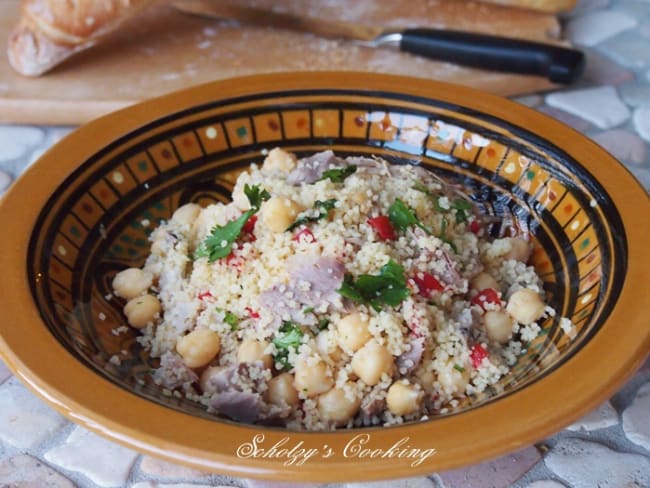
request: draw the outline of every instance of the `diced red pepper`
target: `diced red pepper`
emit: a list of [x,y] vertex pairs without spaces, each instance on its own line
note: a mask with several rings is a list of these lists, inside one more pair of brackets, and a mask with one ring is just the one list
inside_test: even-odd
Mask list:
[[260,318],[260,316],[258,312],[254,310],[250,307],[246,307],[245,310],[248,312],[249,318],[255,319]]
[[430,296],[433,291],[443,291],[444,287],[439,280],[429,273],[425,272],[416,274],[413,278],[418,288],[419,294],[425,298]]
[[316,242],[316,238],[315,237],[309,228],[305,227],[298,232],[294,235],[293,240],[297,242],[303,241],[307,243],[312,243]]
[[482,227],[479,221],[477,220],[472,220],[469,225],[469,229],[472,233],[477,234],[479,234],[482,229]]
[[470,351],[470,357],[472,364],[475,369],[479,367],[482,363],[489,355],[487,350],[480,344],[475,344]]
[[380,216],[368,219],[368,223],[376,232],[381,239],[385,241],[390,240],[396,240],[397,236],[394,229],[389,217],[385,216]]
[[210,291],[206,291],[198,294],[198,298],[201,300],[204,300],[205,298],[209,298],[213,296]]
[[502,303],[499,297],[497,290],[490,288],[486,288],[478,293],[472,300],[471,303],[480,306],[485,312],[487,304],[502,306]]
[[241,271],[241,269],[244,263],[244,258],[234,252],[232,252],[225,258],[225,263],[230,267],[234,268],[238,271]]
[[242,228],[243,232],[248,233],[253,233],[256,223],[258,219],[257,215],[252,215],[246,222]]

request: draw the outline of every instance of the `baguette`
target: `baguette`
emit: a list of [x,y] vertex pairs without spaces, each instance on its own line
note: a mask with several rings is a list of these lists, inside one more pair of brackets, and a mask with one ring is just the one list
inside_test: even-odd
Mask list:
[[569,10],[575,6],[577,0],[482,0],[480,1],[503,5],[523,8],[542,11],[552,13],[556,13]]
[[89,48],[102,36],[116,29],[122,22],[153,4],[157,0],[23,0],[20,21],[9,37],[8,56],[10,63],[15,70],[26,76],[39,76],[79,51]]

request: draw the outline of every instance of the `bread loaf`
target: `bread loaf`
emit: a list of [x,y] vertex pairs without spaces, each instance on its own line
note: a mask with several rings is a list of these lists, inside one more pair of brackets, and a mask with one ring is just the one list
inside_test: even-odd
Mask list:
[[499,4],[502,5],[518,7],[537,10],[547,12],[555,13],[568,10],[574,7],[576,3],[576,0],[481,0],[481,1]]
[[45,72],[75,53],[91,46],[103,35],[115,29],[125,20],[155,2],[154,0],[23,0],[20,21],[9,37],[8,55],[11,65],[19,72],[27,76],[37,76]]

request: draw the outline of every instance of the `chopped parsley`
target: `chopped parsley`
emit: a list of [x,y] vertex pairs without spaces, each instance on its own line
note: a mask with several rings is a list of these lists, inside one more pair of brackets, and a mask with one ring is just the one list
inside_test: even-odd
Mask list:
[[272,341],[276,348],[276,353],[273,355],[275,363],[280,363],[283,369],[290,369],[289,354],[291,349],[296,352],[301,343],[304,334],[298,326],[289,321],[284,321],[278,332],[278,334]]
[[218,307],[217,306],[216,310],[224,314],[224,322],[231,326],[231,331],[233,331],[237,330],[240,320],[240,318],[236,316],[236,315],[229,311],[226,311]]
[[285,230],[287,231],[291,231],[300,226],[308,223],[320,221],[328,216],[330,211],[334,209],[337,202],[337,199],[329,199],[324,201],[317,200],[314,204],[313,210],[317,211],[315,215],[311,210],[300,217]]
[[456,199],[451,205],[452,208],[456,210],[456,223],[458,224],[463,223],[468,221],[468,213],[472,208],[472,204],[466,200],[460,199]]
[[359,303],[369,303],[375,310],[380,311],[383,305],[388,305],[396,307],[409,296],[409,291],[406,285],[406,280],[404,268],[392,260],[389,260],[389,262],[381,268],[378,275],[360,275],[355,281],[352,275],[346,274],[342,285],[338,292],[344,297]]
[[415,181],[413,186],[412,188],[425,194],[431,197],[433,197],[433,195],[427,186],[418,181]]
[[409,207],[400,199],[396,199],[394,203],[389,208],[388,212],[390,220],[393,226],[401,230],[404,230],[410,226],[414,225],[420,228],[431,236],[432,232],[428,228],[423,225],[417,217],[414,211]]
[[313,313],[315,309],[313,308],[315,307],[308,307],[302,310],[303,314],[306,314]]
[[458,371],[462,373],[464,373],[465,372],[465,368],[464,368],[458,364],[454,364],[453,368]]
[[244,191],[252,208],[245,212],[237,219],[222,226],[217,225],[212,229],[210,234],[199,247],[196,252],[195,258],[207,257],[210,262],[226,257],[232,252],[232,246],[240,235],[244,226],[253,215],[259,211],[262,203],[270,198],[270,194],[258,185],[252,186],[245,184]]
[[356,172],[358,166],[354,165],[350,165],[345,167],[328,170],[323,172],[321,177],[317,181],[329,179],[334,183],[339,183],[343,182],[346,178]]
[[440,201],[445,195],[434,195],[426,186],[419,182],[415,182],[412,188],[423,193],[432,198],[436,211],[441,212],[447,212],[452,209],[456,210],[456,223],[458,224],[463,223],[468,221],[468,213],[472,208],[472,203],[461,198],[456,199],[445,207],[442,206]]
[[318,330],[321,331],[322,331],[328,328],[330,323],[330,320],[326,318],[320,318],[318,322]]

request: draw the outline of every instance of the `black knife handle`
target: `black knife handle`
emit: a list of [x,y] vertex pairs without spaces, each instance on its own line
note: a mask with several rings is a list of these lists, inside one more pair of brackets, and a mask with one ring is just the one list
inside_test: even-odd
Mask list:
[[576,80],[582,73],[584,66],[584,55],[581,51],[548,44],[465,32],[418,28],[401,31],[400,50],[429,58],[483,69],[544,76],[553,82],[567,84]]

